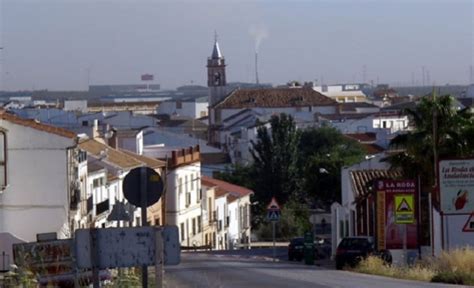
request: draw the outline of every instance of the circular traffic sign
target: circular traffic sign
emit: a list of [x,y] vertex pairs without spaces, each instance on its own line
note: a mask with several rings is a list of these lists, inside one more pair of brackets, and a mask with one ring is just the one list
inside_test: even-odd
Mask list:
[[[164,185],[161,176],[157,172],[152,169],[148,167],[139,167],[133,169],[128,173],[124,179],[122,187],[125,198],[132,204],[139,207],[142,207],[142,192],[144,192],[146,207],[150,206],[157,202],[160,198],[163,192]],[[146,191],[142,191],[143,188]]]

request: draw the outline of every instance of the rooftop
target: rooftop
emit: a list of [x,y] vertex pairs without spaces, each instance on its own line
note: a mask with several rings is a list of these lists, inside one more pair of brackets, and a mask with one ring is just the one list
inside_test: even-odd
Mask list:
[[240,197],[248,195],[253,194],[253,191],[244,187],[229,183],[222,180],[220,180],[202,175],[201,179],[201,183],[206,186],[211,187],[217,187],[222,190],[232,194],[237,195]]
[[291,107],[316,106],[326,106],[337,105],[336,101],[309,88],[268,88],[264,89],[237,89],[232,92],[224,99],[213,107],[215,108],[228,109],[237,109],[261,107],[264,108]]
[[370,183],[377,179],[389,178],[392,179],[396,178],[400,178],[402,175],[400,170],[391,170],[373,169],[368,170],[360,170],[350,171],[351,183],[353,188],[354,194],[356,201],[358,200],[365,199],[370,193],[369,187],[374,183]]
[[96,140],[92,139],[87,139],[79,142],[79,147],[83,150],[87,151],[91,155],[95,156],[97,158],[102,158],[104,162],[107,162],[115,166],[119,167],[123,169],[132,169],[143,165],[143,163],[135,158],[130,156],[125,153],[111,147]]
[[52,134],[67,138],[74,139],[77,137],[76,133],[66,129],[45,124],[39,122],[35,120],[22,118],[15,115],[7,112],[4,110],[0,110],[0,119],[19,125],[27,127]]

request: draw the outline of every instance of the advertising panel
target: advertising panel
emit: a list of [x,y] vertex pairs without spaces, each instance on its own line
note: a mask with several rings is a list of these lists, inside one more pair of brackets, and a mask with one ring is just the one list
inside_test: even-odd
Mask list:
[[384,195],[382,201],[379,196],[377,201],[378,205],[377,209],[379,214],[384,216],[377,219],[379,224],[384,223],[384,227],[377,227],[377,231],[378,237],[384,234],[384,240],[378,240],[378,249],[384,249],[380,246],[384,243],[385,249],[403,249],[403,241],[405,225],[407,233],[407,249],[417,249],[417,227],[415,219],[416,211],[416,203],[415,199],[416,191],[416,180],[404,180],[382,180],[378,181],[377,186],[378,195]]
[[474,212],[474,159],[455,159],[451,160],[439,160],[438,171],[441,206],[442,212],[446,214],[469,214]]

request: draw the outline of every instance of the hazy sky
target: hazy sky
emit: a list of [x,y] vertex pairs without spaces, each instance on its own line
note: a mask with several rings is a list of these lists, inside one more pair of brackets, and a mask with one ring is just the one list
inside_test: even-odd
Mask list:
[[467,83],[469,79],[469,67],[473,64],[474,46],[474,1],[405,0],[299,1],[228,1],[90,0],[0,0],[0,48],[0,64],[1,68],[0,89],[17,89],[84,90],[89,84],[120,84],[139,83],[141,73],[152,73],[164,89],[192,83],[206,85],[206,60],[211,52],[216,29],[222,53],[227,60],[227,81],[255,81],[254,58],[256,35],[262,36],[259,51],[259,72],[261,82],[284,83],[290,80],[308,81],[317,79],[326,83],[349,82],[361,82],[364,78],[364,65],[366,81],[400,84],[422,83],[422,65],[429,71],[430,82],[438,84],[455,83]]

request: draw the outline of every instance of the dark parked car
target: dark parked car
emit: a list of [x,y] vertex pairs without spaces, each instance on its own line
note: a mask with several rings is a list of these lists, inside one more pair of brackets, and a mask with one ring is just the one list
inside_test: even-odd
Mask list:
[[[300,261],[304,258],[304,238],[302,237],[292,238],[288,247],[288,259],[291,261],[295,260]],[[329,258],[331,251],[331,246],[330,242],[326,239],[318,237],[314,238],[314,259],[320,259]]]
[[336,269],[341,269],[347,265],[353,266],[357,264],[361,259],[366,257],[374,253],[374,242],[372,237],[364,237],[361,236],[357,237],[347,237],[342,239],[337,248],[336,253]]
[[291,261],[295,260],[300,261],[303,259],[304,255],[304,238],[300,237],[296,238],[293,238],[290,242],[289,246],[288,247],[288,259]]

